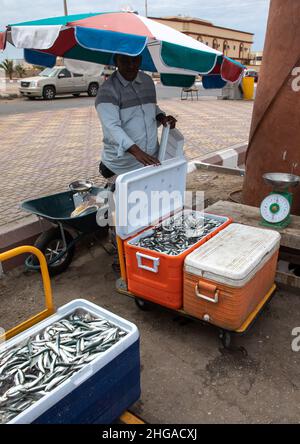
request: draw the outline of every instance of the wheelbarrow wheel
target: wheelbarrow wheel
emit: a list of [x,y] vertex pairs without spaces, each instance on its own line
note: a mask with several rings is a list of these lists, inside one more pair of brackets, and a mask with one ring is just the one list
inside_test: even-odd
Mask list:
[[[62,252],[63,248],[63,240],[61,234],[60,228],[51,228],[51,229],[41,234],[35,242],[35,246],[43,252],[46,258],[48,265],[49,272],[50,276],[58,275],[66,270],[70,264],[73,258],[75,250],[75,246],[73,245],[67,249],[66,253],[60,258],[56,261],[52,262],[58,254]],[[65,237],[67,245],[74,240],[71,235],[68,231],[64,230]],[[50,260],[52,263],[49,265]]]

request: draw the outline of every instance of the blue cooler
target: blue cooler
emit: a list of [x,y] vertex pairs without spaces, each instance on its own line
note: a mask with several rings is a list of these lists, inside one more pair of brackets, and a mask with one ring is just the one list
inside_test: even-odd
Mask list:
[[87,364],[79,371],[14,418],[9,423],[26,424],[30,423],[45,424],[109,424],[118,418],[125,410],[140,398],[140,366],[139,333],[137,327],[133,324],[94,304],[82,299],[78,299],[58,309],[57,313],[1,345],[0,351],[27,341],[29,337],[34,336],[47,327],[63,318],[67,317],[75,311],[81,310],[89,313],[97,318],[104,318],[116,326],[127,332],[126,336],[122,337],[119,341],[93,361]]

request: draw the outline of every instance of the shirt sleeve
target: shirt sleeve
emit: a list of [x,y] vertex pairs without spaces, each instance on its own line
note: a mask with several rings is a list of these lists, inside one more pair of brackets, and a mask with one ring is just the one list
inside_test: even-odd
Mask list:
[[122,129],[120,115],[120,111],[118,106],[110,103],[99,103],[96,107],[97,112],[104,130],[110,134],[112,138],[118,146],[118,151],[117,156],[122,157],[127,150],[133,145],[134,145],[134,141],[128,136],[126,132]]
[[166,115],[166,113],[160,109],[160,108],[156,103],[156,116],[158,116],[160,114]]

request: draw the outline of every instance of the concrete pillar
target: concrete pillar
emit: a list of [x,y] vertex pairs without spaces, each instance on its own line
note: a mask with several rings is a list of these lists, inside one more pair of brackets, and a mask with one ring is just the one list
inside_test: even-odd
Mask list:
[[[249,205],[258,206],[271,189],[263,183],[262,175],[267,172],[282,172],[300,175],[300,0],[271,0],[266,40],[263,57],[263,63],[258,84],[257,95],[255,102],[246,163],[246,174],[243,192],[243,202]],[[294,192],[294,200],[293,213],[300,215],[300,185]]]

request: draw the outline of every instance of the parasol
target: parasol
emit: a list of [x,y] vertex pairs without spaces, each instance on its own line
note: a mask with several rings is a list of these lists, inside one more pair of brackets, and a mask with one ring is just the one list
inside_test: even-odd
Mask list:
[[57,57],[63,57],[64,65],[74,72],[84,72],[96,65],[114,65],[114,54],[118,53],[131,56],[142,55],[141,70],[160,73],[162,84],[169,86],[191,86],[194,82],[197,75],[203,75],[203,86],[207,88],[221,88],[228,82],[237,82],[240,78],[244,69],[243,65],[227,57],[220,52],[170,27],[132,12],[114,12],[112,13],[93,13],[49,18],[9,25],[4,33],[0,33],[0,49],[4,50],[7,42],[18,48],[24,48],[24,59],[29,63],[49,67],[55,66]]

